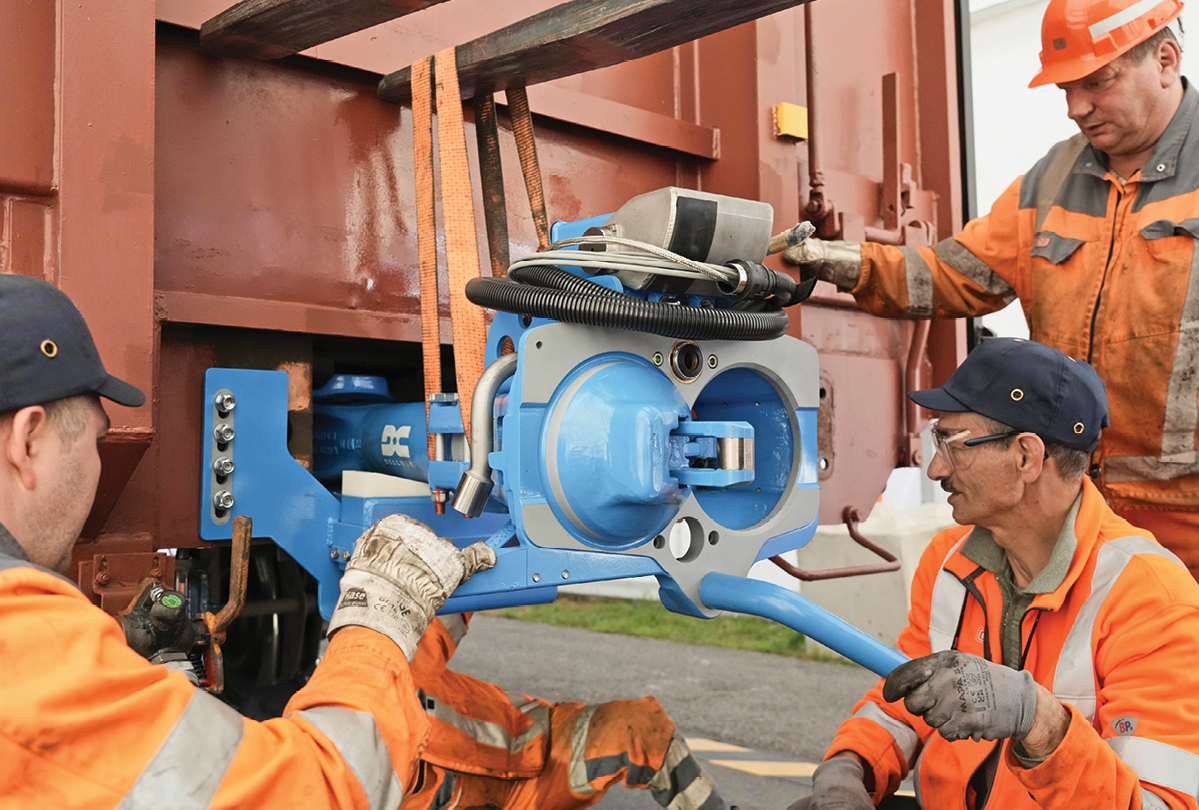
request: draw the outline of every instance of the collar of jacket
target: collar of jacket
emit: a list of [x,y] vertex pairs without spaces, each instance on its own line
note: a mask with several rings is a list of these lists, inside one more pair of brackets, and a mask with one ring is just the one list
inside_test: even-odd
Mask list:
[[[1185,78],[1181,78],[1184,88],[1184,96],[1171,121],[1157,142],[1151,155],[1146,161],[1140,173],[1140,182],[1156,181],[1175,176],[1179,155],[1199,109],[1199,93]],[[1073,173],[1091,175],[1103,179],[1107,173],[1107,161],[1106,154],[1087,143],[1073,169]]]
[[[1074,524],[1076,547],[1068,569],[1061,583],[1051,592],[1036,595],[1029,609],[1057,610],[1061,608],[1067,596],[1095,551],[1105,507],[1104,499],[1089,477],[1084,476],[1081,501]],[[945,570],[964,581],[982,566],[963,555],[963,542],[950,556],[944,565]],[[982,576],[995,576],[989,572]],[[972,532],[974,527],[967,527]]]
[[26,562],[30,561],[28,554],[24,549],[4,526],[0,523],[0,556],[6,556]]

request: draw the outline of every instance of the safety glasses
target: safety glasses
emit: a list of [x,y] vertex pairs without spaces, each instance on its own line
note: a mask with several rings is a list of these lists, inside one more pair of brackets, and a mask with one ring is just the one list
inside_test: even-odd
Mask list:
[[947,463],[952,471],[963,460],[954,457],[962,451],[954,446],[958,444],[964,447],[972,447],[991,442],[1002,440],[1019,435],[1022,431],[1015,430],[969,438],[971,431],[967,429],[950,433],[941,428],[935,419],[931,424],[931,434],[935,450]]

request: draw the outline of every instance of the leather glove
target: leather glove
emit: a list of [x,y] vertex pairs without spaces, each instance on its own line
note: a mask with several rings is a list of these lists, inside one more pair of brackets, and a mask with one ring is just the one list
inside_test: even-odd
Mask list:
[[931,726],[937,728],[946,740],[955,741],[969,737],[975,740],[1023,739],[1032,728],[1037,702],[1036,684],[1030,672],[1014,670],[976,656],[955,651],[943,651],[902,664],[890,673],[884,684],[883,696],[890,703],[904,697],[905,706],[910,713],[921,716]]
[[460,550],[449,540],[437,536],[429,527],[405,515],[392,515],[379,521],[359,537],[341,582],[341,598],[331,617],[328,635],[345,626],[363,626],[387,635],[399,646],[411,663],[418,643],[435,613],[457,587],[478,572],[492,567],[496,561],[495,551],[481,542]]
[[787,810],[873,810],[874,804],[864,785],[864,773],[862,765],[856,758],[835,756],[822,763],[813,774],[813,790],[811,795],[791,805]]
[[827,241],[810,237],[799,244],[786,250],[783,254],[784,260],[801,267],[801,276],[814,273],[817,278],[834,283],[840,290],[850,290],[857,286],[860,277],[862,258],[860,242]]

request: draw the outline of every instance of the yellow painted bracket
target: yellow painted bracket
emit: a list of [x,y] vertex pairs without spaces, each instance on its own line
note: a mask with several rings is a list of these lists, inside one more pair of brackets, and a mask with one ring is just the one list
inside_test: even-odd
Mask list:
[[789,137],[807,141],[809,135],[808,114],[808,108],[785,102],[776,105],[772,108],[775,137]]

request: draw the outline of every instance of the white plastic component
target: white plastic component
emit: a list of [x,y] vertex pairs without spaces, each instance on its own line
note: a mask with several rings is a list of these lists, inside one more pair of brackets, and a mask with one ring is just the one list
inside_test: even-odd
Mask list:
[[342,473],[342,496],[365,498],[417,497],[426,497],[430,494],[428,484],[381,473],[347,470]]

